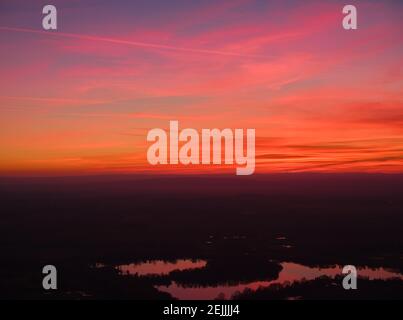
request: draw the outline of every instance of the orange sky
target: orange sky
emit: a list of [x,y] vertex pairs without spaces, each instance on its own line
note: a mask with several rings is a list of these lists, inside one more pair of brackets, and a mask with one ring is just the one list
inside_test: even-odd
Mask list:
[[0,175],[38,174],[72,174],[126,172],[169,172],[220,171],[224,169],[200,167],[153,167],[146,163],[147,131],[157,127],[168,128],[170,120],[179,120],[180,128],[256,128],[256,172],[322,171],[327,172],[403,172],[403,74],[402,67],[403,45],[403,4],[396,1],[353,1],[358,10],[358,30],[346,31],[341,27],[343,2],[339,1],[171,1],[94,1],[86,5],[79,1],[54,1],[59,13],[59,30],[45,33],[41,28],[42,2],[6,1],[0,7]]

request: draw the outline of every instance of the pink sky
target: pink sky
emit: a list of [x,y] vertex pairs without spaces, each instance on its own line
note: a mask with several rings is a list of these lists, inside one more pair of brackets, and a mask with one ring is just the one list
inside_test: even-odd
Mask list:
[[43,31],[41,27],[42,2],[6,1],[0,7],[0,148],[0,173],[4,175],[25,174],[134,172],[167,170],[175,172],[212,169],[199,167],[154,168],[146,162],[147,131],[157,127],[168,128],[169,120],[179,120],[180,128],[256,128],[257,172],[323,171],[328,172],[403,172],[403,84],[402,55],[403,5],[397,1],[353,1],[358,10],[358,30],[345,31],[341,26],[343,1],[180,1],[167,3],[162,1],[90,1],[84,5],[78,1],[53,1],[58,9],[59,27],[57,31]]

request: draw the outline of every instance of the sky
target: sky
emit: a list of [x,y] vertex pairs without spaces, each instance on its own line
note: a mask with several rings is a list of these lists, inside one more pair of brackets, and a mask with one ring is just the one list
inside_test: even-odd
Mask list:
[[42,30],[42,1],[0,0],[0,175],[124,173],[129,172],[226,172],[226,168],[214,166],[150,166],[145,156],[150,143],[146,141],[147,132],[154,128],[168,129],[170,120],[179,120],[179,128],[254,128],[256,132],[256,173],[275,172],[374,172],[403,173],[403,1],[350,1],[358,10],[358,30],[343,30],[342,25],[344,1],[271,1],[267,0],[195,1],[186,0],[154,1],[51,0],[58,10],[58,30],[48,31]]

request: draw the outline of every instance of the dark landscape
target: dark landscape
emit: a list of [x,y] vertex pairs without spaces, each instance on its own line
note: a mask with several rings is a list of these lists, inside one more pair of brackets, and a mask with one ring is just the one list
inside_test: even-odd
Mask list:
[[[401,299],[403,292],[403,175],[369,174],[300,174],[255,175],[250,177],[211,175],[155,176],[133,175],[35,178],[0,178],[1,219],[0,299],[261,299]],[[358,268],[358,290],[343,290],[340,266],[353,265]],[[48,264],[56,265],[58,273],[58,290],[42,290],[42,267]]]

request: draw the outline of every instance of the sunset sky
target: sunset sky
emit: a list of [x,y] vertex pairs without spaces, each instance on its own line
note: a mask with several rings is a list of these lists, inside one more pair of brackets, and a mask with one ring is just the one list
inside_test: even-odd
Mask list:
[[[122,1],[89,0],[49,1],[58,8],[58,31],[42,30],[42,8],[48,1],[0,0],[0,175],[115,173],[120,172],[197,172],[212,169],[203,167],[153,167],[146,162],[147,132],[154,127],[168,128],[170,120],[179,120],[179,128],[256,128],[256,173],[313,171],[328,172],[403,172],[403,1],[271,1],[267,0],[195,1],[184,0]],[[342,29],[344,4],[355,4],[358,11],[358,30]]]

